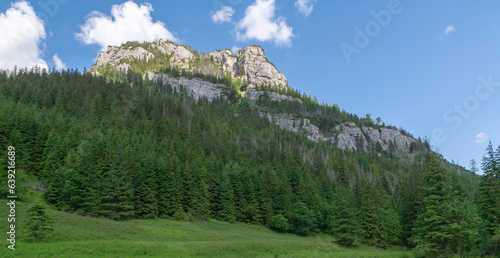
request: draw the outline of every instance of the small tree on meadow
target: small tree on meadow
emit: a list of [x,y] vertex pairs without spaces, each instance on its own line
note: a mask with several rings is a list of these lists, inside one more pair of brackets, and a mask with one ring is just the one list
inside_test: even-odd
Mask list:
[[28,234],[28,239],[32,239],[35,243],[39,240],[50,235],[53,230],[52,222],[48,216],[45,212],[45,207],[39,204],[33,204],[28,208],[27,213],[26,227]]

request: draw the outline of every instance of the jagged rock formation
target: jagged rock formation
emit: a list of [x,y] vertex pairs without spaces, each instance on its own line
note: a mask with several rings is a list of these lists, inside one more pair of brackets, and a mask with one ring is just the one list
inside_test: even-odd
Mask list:
[[188,96],[192,97],[196,100],[206,97],[210,101],[218,97],[223,96],[223,89],[227,87],[222,84],[215,84],[205,81],[197,79],[188,79],[183,77],[175,78],[164,74],[160,74],[148,73],[148,79],[155,81],[161,80],[165,84],[169,84],[173,87],[179,92],[183,86],[186,90]]
[[[283,73],[279,72],[273,64],[269,62],[265,56],[264,51],[261,46],[249,46],[242,50],[239,50],[236,56],[228,49],[221,51],[216,51],[205,54],[195,54],[185,46],[181,45],[176,45],[170,42],[166,42],[160,39],[152,42],[147,50],[139,46],[123,46],[121,47],[109,46],[107,51],[100,53],[96,63],[89,71],[93,74],[99,74],[99,69],[109,66],[116,67],[117,70],[126,72],[133,67],[129,65],[119,65],[120,63],[125,62],[131,59],[144,59],[148,60],[156,56],[152,53],[154,49],[159,50],[162,55],[169,58],[170,67],[180,69],[191,70],[195,68],[194,61],[197,58],[206,57],[213,58],[216,66],[221,69],[222,76],[229,73],[234,77],[248,82],[249,89],[255,86],[264,84],[279,87],[287,86],[287,81]],[[214,75],[212,70],[206,71],[202,69],[197,69],[197,71],[205,74]]]
[[245,96],[248,100],[256,100],[261,98],[267,95],[268,98],[273,101],[279,101],[277,102],[286,101],[297,101],[301,103],[303,102],[300,99],[294,98],[280,94],[276,92],[270,91],[264,91],[253,89],[248,89],[248,90]]
[[132,59],[137,59],[141,60],[144,59],[148,60],[154,57],[154,55],[148,51],[141,47],[137,47],[131,48],[128,47],[124,48],[122,47],[108,46],[107,51],[100,53],[98,58],[96,64],[91,67],[90,72],[94,74],[99,74],[97,68],[103,68],[108,65],[115,66],[118,71],[123,70],[128,71],[131,66],[125,63],[118,65],[120,62]]
[[397,154],[409,153],[411,145],[416,140],[408,136],[404,135],[398,130],[386,128],[382,128],[378,129],[370,127],[365,127],[359,128],[353,122],[348,122],[334,128],[339,132],[336,136],[328,137],[323,136],[318,127],[312,124],[309,119],[295,119],[292,115],[282,114],[258,113],[262,117],[266,116],[270,122],[279,126],[280,128],[297,133],[301,131],[305,133],[308,139],[316,142],[320,141],[330,141],[335,142],[340,149],[358,150],[360,148],[367,153],[370,150],[369,146],[374,146],[379,143],[383,151],[390,151],[393,145],[393,151]]
[[250,83],[250,87],[254,85],[268,84],[276,86],[286,86],[287,82],[285,77],[282,73],[277,70],[275,66],[268,61],[264,54],[264,50],[259,46],[249,46],[244,49],[238,51],[237,56],[237,67],[238,69],[242,68],[246,76],[247,81]]

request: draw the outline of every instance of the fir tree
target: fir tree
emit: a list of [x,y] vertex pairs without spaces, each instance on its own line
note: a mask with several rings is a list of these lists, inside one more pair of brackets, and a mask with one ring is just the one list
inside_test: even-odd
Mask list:
[[[230,179],[226,171],[223,176],[222,182],[220,186],[220,193],[219,200],[218,204],[219,204],[217,217],[221,220],[230,222],[234,222],[236,218],[235,217],[235,209],[236,209],[234,201],[234,193]],[[227,170],[227,165],[226,168]]]
[[334,219],[332,222],[333,226],[332,225],[333,230],[332,230],[337,242],[338,243],[344,246],[353,246],[357,238],[356,234],[358,230],[355,216],[353,214],[352,207],[352,203],[350,189],[346,187],[339,186],[336,196],[335,210],[335,214]]
[[427,256],[435,257],[448,256],[455,252],[457,247],[454,239],[460,230],[459,222],[455,217],[457,207],[455,205],[455,194],[452,189],[450,176],[448,171],[441,167],[434,154],[428,153],[426,156],[426,171],[424,175],[423,192],[423,208],[417,219],[416,225],[414,229],[415,236],[416,249]]
[[490,235],[493,235],[496,228],[500,227],[500,162],[498,158],[500,151],[500,146],[495,154],[491,141],[487,147],[482,163],[483,174],[480,181],[479,198],[479,205],[481,212],[481,217],[488,222],[489,226],[488,227]]
[[39,204],[34,204],[27,208],[26,220],[26,224],[25,226],[27,233],[28,238],[33,240],[35,243],[41,239],[46,237],[50,235],[54,230],[51,219],[48,216],[45,211],[45,207]]

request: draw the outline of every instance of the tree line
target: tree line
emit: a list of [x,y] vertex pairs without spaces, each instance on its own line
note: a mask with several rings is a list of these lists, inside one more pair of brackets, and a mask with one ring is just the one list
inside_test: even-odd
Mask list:
[[[15,75],[0,74],[0,146],[15,145],[19,167],[29,178],[43,182],[45,200],[59,210],[83,212],[95,216],[121,220],[165,217],[180,220],[217,220],[265,225],[275,230],[304,235],[321,233],[330,234],[340,243],[347,246],[359,243],[385,248],[389,245],[406,245],[425,255],[444,250],[448,253],[469,253],[494,254],[498,230],[498,151],[492,151],[491,158],[482,162],[485,175],[480,178],[460,167],[446,162],[428,150],[397,156],[389,156],[339,149],[330,142],[311,143],[305,136],[282,130],[257,114],[246,99],[231,103],[227,98],[193,101],[186,93],[158,83],[136,80],[112,80],[72,71],[45,73],[22,71]],[[5,181],[6,176],[2,176],[2,195],[6,190]]]

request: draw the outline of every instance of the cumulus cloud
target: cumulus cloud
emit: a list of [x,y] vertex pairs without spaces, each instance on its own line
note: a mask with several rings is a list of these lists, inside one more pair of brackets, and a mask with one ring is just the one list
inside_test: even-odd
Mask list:
[[67,68],[66,64],[62,62],[62,61],[58,56],[56,53],[52,58],[53,61],[55,65],[55,68],[58,70],[63,70],[67,69]]
[[313,9],[313,3],[317,1],[315,0],[297,0],[295,3],[295,7],[297,8],[300,13],[304,14],[305,17],[312,13]]
[[486,141],[488,137],[488,135],[484,132],[479,133],[477,136],[476,134],[476,138],[475,143],[482,143]]
[[1,33],[0,42],[0,69],[7,69],[12,70],[16,64],[20,68],[31,68],[37,66],[48,70],[47,63],[41,57],[43,52],[40,47],[45,39],[46,35],[43,21],[37,16],[32,6],[27,1],[20,1],[11,4],[10,8],[4,13],[0,13],[0,29]]
[[233,46],[231,49],[232,52],[235,56],[237,53],[239,49],[240,51],[240,48],[236,46]]
[[220,10],[214,13],[211,17],[212,21],[215,23],[231,22],[231,18],[233,15],[235,11],[232,7],[228,6],[223,6]]
[[445,34],[447,35],[450,34],[450,33],[455,31],[455,27],[453,25],[449,25],[445,30]]
[[239,21],[236,27],[236,35],[238,40],[243,41],[253,39],[260,41],[274,41],[275,44],[279,46],[291,46],[291,38],[293,37],[292,28],[288,26],[284,18],[282,17],[275,18],[274,10],[275,10],[275,0],[256,0],[256,2],[245,9],[245,15],[243,19]]
[[155,39],[160,39],[178,41],[166,27],[164,23],[160,21],[154,22],[150,14],[153,10],[152,4],[147,3],[139,5],[131,1],[118,5],[113,5],[111,11],[111,17],[99,12],[95,11],[89,14],[86,18],[85,24],[80,26],[80,32],[75,34],[77,39],[86,44],[96,44],[100,46],[103,51],[109,45],[117,46],[128,41],[151,41]]

